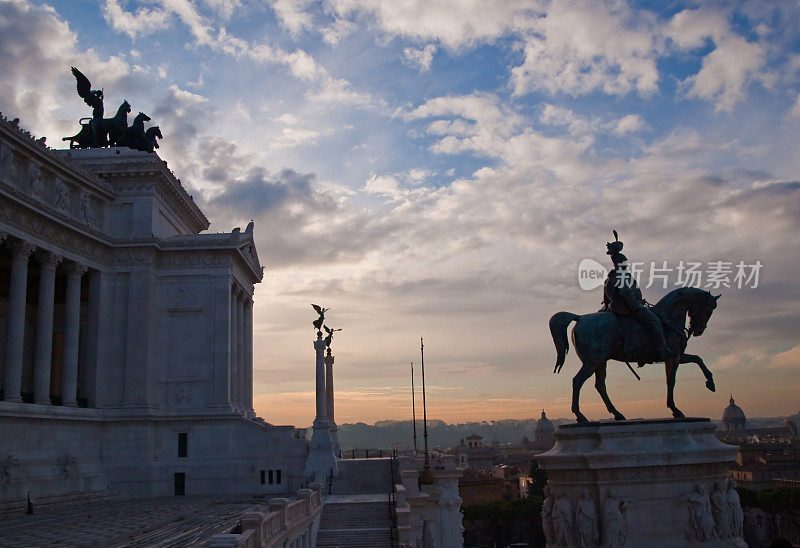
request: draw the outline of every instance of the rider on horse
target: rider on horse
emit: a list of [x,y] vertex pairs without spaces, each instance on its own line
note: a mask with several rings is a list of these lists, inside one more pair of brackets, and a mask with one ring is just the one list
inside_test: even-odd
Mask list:
[[615,242],[607,242],[607,253],[611,258],[615,268],[610,270],[604,285],[603,311],[609,311],[618,316],[632,316],[643,326],[655,350],[652,361],[662,361],[671,354],[669,347],[666,342],[661,321],[655,313],[647,306],[640,289],[634,277],[628,270],[627,257],[621,252],[623,248],[623,242],[618,240],[616,231],[613,232],[616,238]]

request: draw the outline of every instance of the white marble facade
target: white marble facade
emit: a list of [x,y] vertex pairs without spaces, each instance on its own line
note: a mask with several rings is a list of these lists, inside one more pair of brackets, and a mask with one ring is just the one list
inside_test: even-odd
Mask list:
[[250,224],[244,231],[201,234],[210,223],[158,155],[125,149],[52,151],[4,118],[0,120],[0,438],[3,442],[0,452],[0,504],[23,499],[28,491],[38,498],[92,491],[112,491],[125,496],[150,496],[174,494],[288,494],[302,486],[308,443],[296,437],[293,427],[274,427],[253,413],[252,341],[253,287],[263,279]]

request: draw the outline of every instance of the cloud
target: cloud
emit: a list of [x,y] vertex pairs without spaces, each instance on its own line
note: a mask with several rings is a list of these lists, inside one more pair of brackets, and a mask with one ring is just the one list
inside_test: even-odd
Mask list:
[[641,117],[636,114],[628,114],[617,121],[613,132],[618,135],[624,135],[630,133],[637,132],[643,129],[645,125]]
[[103,7],[103,15],[106,21],[116,31],[125,33],[133,39],[158,32],[170,27],[171,23],[171,13],[161,8],[147,8],[141,7],[135,12],[126,12],[117,0],[105,0]]
[[417,66],[420,72],[426,72],[430,70],[433,57],[437,50],[436,46],[432,44],[428,44],[421,48],[416,48],[408,47],[404,48],[403,52],[405,60],[412,66]]
[[625,4],[592,2],[587,0],[572,1],[555,1],[550,4],[544,16],[532,23],[532,32],[524,36],[524,62],[512,69],[510,82],[515,94],[519,95],[542,89],[552,94],[561,92],[573,95],[584,95],[599,90],[607,94],[622,95],[632,92],[647,96],[657,90],[659,77],[656,64],[657,48],[654,19],[642,10],[637,17]]
[[768,366],[775,368],[800,368],[800,345],[797,345],[784,352],[776,354],[769,359]]
[[292,35],[297,35],[302,31],[312,27],[313,23],[313,18],[307,11],[308,7],[312,4],[312,0],[272,0],[272,7],[275,12],[278,19],[282,25],[290,31]]

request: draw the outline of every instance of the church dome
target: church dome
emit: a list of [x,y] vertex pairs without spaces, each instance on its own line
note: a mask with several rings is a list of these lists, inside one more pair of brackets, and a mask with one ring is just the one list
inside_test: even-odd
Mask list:
[[537,422],[536,429],[535,427],[536,432],[547,433],[547,432],[552,433],[554,429],[553,423],[547,418],[544,410],[543,410],[540,418]]
[[746,417],[742,409],[735,404],[733,396],[731,394],[729,406],[724,409],[722,417],[723,427],[725,431],[738,431],[745,430],[746,426]]

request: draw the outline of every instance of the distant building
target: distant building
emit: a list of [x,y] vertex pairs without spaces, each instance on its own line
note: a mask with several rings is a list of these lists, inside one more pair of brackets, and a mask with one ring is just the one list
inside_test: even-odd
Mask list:
[[[458,466],[464,469],[491,471],[494,463],[495,453],[491,447],[487,447],[483,445],[483,437],[473,434],[461,440],[459,446],[449,452],[456,454]],[[499,442],[497,445],[499,451]]]
[[534,440],[537,446],[551,448],[554,444],[554,431],[555,429],[553,423],[547,418],[544,410],[542,410],[541,417],[537,423],[534,434],[535,434]]
[[504,500],[505,490],[505,481],[501,478],[496,477],[490,473],[471,469],[467,469],[459,480],[459,489],[462,501],[462,506],[468,506],[480,503],[500,501]]
[[760,490],[793,485],[800,480],[800,439],[798,439],[797,426],[791,419],[787,419],[783,425],[748,429],[746,416],[743,410],[736,404],[732,395],[729,404],[724,410],[722,416],[723,430],[717,434],[720,440],[730,444],[740,446],[737,461],[731,467],[731,476],[743,487]]
[[740,432],[745,430],[747,422],[743,410],[735,404],[733,396],[731,394],[729,406],[723,411],[722,420],[724,432]]

